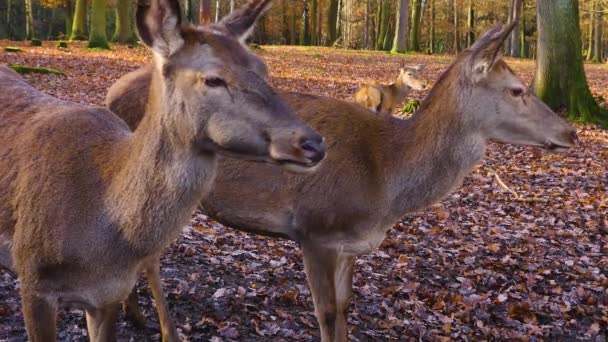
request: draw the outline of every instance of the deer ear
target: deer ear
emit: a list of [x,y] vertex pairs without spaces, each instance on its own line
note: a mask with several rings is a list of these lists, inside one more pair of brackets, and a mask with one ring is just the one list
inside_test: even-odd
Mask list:
[[255,25],[258,21],[271,6],[271,0],[250,0],[248,4],[242,7],[223,19],[220,23],[240,41],[244,43],[249,38],[253,32]]
[[163,58],[168,58],[183,46],[184,42],[180,32],[181,16],[181,12],[178,0],[138,0],[138,6],[136,15],[138,32],[142,41],[158,55]]
[[[508,38],[519,20],[519,10],[517,10],[511,23],[503,29],[502,25],[500,24],[491,29],[476,41],[471,47],[472,53],[469,68],[469,74],[473,81],[477,82],[485,78],[493,68],[497,61],[502,58],[501,54],[505,40]],[[515,0],[515,9],[520,9],[521,0]]]

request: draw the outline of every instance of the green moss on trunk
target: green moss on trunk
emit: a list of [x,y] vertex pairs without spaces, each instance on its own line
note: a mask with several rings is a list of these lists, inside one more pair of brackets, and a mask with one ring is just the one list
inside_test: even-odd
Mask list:
[[534,85],[536,94],[555,110],[565,108],[570,118],[575,121],[608,125],[608,116],[606,111],[602,110],[595,101],[588,86],[584,69],[582,53],[580,49],[581,39],[578,4],[578,0],[538,0],[537,5],[538,29],[538,52],[536,72]]
[[116,26],[112,41],[123,44],[132,44],[138,41],[134,33],[131,17],[130,11],[131,5],[131,1],[119,1],[116,7]]
[[76,0],[74,16],[73,20],[72,31],[70,36],[70,40],[86,40],[87,38],[86,22],[87,12],[87,0]]
[[90,31],[88,48],[103,49],[110,49],[107,39],[106,32],[106,0],[92,0],[91,15],[91,29]]

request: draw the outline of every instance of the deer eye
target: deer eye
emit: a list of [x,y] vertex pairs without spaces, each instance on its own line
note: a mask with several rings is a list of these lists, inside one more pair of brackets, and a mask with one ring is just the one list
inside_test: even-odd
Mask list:
[[217,77],[210,77],[205,79],[205,85],[208,87],[213,87],[211,88],[218,87],[226,87],[227,85],[225,81],[221,78]]
[[520,88],[514,88],[510,90],[512,96],[515,97],[520,97],[524,94],[524,90]]

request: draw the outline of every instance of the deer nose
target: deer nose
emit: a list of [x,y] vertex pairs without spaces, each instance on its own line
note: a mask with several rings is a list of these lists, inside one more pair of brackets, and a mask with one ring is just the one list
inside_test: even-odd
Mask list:
[[313,163],[317,163],[324,159],[326,152],[326,148],[323,137],[317,135],[317,136],[310,138],[303,138],[300,144],[300,148],[303,152],[304,156],[308,159]]

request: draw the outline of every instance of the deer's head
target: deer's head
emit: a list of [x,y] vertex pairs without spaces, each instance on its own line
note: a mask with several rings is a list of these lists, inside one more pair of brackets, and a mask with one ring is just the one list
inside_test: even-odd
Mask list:
[[421,77],[421,73],[425,66],[426,65],[408,66],[404,65],[400,70],[400,74],[398,80],[404,86],[420,91],[427,89],[428,83]]
[[310,170],[325,157],[325,143],[320,135],[297,119],[291,111],[266,82],[267,70],[263,61],[249,51],[244,42],[251,33],[256,22],[270,5],[270,0],[252,0],[243,8],[235,12],[216,25],[193,27],[180,25],[180,10],[178,0],[139,0],[137,15],[137,25],[142,41],[153,51],[155,68],[151,89],[163,98],[152,99],[156,110],[163,113],[161,118],[177,138],[202,153],[218,153],[238,158],[274,162],[298,171]]
[[484,35],[469,49],[463,52],[455,64],[460,64],[457,86],[460,88],[458,102],[467,117],[467,121],[479,126],[485,138],[495,142],[542,147],[549,150],[560,151],[572,147],[577,141],[576,132],[569,124],[555,113],[535,95],[501,58],[502,45],[513,29],[517,20],[504,28],[500,25],[492,29]]

